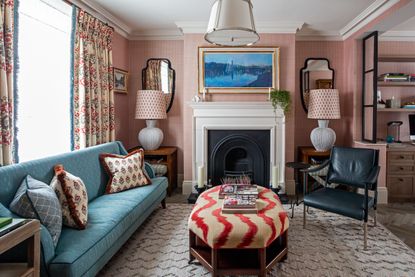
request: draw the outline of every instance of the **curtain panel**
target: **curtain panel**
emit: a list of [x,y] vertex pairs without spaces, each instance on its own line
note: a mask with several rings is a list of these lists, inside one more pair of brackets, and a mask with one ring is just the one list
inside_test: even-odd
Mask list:
[[73,47],[73,76],[72,99],[72,148],[76,150],[112,141],[115,139],[115,127],[114,104],[112,52],[112,41],[113,29],[98,19],[78,8],[74,6]]
[[1,16],[0,29],[0,145],[0,166],[11,164],[14,162],[13,155],[14,127],[14,95],[13,84],[14,54],[13,48],[14,46],[14,0],[1,0],[0,9]]

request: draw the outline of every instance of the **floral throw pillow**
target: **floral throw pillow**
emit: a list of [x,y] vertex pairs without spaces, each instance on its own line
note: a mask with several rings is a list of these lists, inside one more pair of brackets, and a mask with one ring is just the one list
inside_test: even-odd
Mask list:
[[144,151],[141,149],[134,151],[125,156],[112,154],[100,154],[100,160],[103,166],[110,177],[109,181],[106,188],[106,193],[114,193],[137,187],[146,185],[151,184],[151,181],[145,173],[144,166]]
[[87,224],[88,216],[88,199],[86,187],[82,180],[78,177],[75,176],[64,170],[62,165],[57,165],[55,168],[55,176],[52,180],[50,185],[54,190],[61,204],[63,224],[69,227],[79,229],[85,229]]

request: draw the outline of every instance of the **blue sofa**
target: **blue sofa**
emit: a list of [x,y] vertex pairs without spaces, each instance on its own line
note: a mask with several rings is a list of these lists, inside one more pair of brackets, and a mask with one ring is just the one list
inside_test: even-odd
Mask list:
[[[49,232],[42,225],[41,234],[41,270],[42,276],[95,276],[152,212],[161,204],[165,205],[166,190],[168,186],[166,177],[155,177],[151,167],[146,163],[146,170],[152,181],[150,185],[113,194],[104,194],[108,178],[99,160],[100,153],[128,154],[121,142],[112,142],[69,153],[32,161],[17,164],[0,168],[0,216],[7,216],[18,217],[7,209],[24,177],[29,174],[34,178],[49,184],[54,174],[53,170],[54,164],[63,164],[67,171],[81,178],[84,182],[87,188],[89,204],[88,211],[88,223],[85,230],[79,230],[63,227],[61,236],[55,249]],[[8,254],[12,256],[20,255],[25,251],[19,250],[20,253]]]

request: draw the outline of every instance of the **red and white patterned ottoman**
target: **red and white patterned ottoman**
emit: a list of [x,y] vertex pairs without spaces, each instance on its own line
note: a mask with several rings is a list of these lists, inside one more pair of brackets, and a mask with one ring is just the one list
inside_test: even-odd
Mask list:
[[269,189],[259,187],[259,194],[257,202],[258,208],[258,214],[222,214],[221,209],[223,200],[218,198],[219,185],[202,193],[199,197],[188,220],[189,236],[189,248],[190,262],[196,259],[211,272],[213,276],[242,274],[251,275],[265,276],[275,263],[287,257],[287,240],[289,221],[277,195]]

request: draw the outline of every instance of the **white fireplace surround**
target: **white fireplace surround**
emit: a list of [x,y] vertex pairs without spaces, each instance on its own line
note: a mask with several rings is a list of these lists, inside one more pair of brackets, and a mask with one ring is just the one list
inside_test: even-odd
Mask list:
[[[203,175],[207,176],[208,143],[207,139],[209,130],[270,130],[270,167],[269,169],[271,181],[271,170],[273,165],[277,166],[279,174],[278,179],[279,184],[285,192],[284,178],[285,150],[285,118],[282,109],[277,109],[275,112],[270,102],[198,102],[200,103],[189,102],[188,104],[193,108],[192,135],[192,181],[185,181],[183,184],[183,194],[187,194],[195,191],[193,187],[198,179],[197,172],[197,167],[204,164],[205,174]],[[269,185],[267,184],[258,184],[261,185]]]

